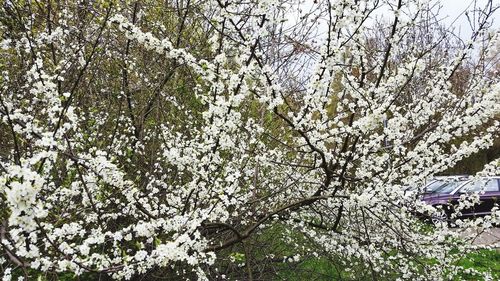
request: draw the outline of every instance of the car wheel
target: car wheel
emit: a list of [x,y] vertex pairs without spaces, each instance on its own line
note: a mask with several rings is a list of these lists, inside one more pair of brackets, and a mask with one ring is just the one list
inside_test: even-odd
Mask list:
[[431,218],[430,218],[432,223],[435,225],[443,223],[447,223],[449,222],[449,218],[447,214],[442,205],[438,205],[440,206],[435,206],[436,209],[440,209],[442,211],[437,213],[432,214]]

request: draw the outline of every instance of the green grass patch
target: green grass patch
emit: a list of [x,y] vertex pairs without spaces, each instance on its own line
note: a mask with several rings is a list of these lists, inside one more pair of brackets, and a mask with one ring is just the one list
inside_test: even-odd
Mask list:
[[[490,272],[494,278],[494,280],[500,280],[500,250],[496,249],[489,250],[483,249],[476,252],[472,252],[467,255],[456,264],[463,267],[466,269],[472,269],[476,270],[480,272]],[[464,273],[459,274],[461,278],[467,280],[477,280],[477,276],[470,274]]]

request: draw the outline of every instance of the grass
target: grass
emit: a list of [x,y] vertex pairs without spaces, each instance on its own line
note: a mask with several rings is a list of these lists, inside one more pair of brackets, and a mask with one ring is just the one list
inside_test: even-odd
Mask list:
[[302,262],[295,267],[292,268],[288,267],[285,268],[278,273],[278,280],[296,281],[309,280],[325,281],[330,280],[342,280],[346,278],[345,273],[337,269],[331,261],[323,258],[318,258],[316,259],[312,259]]
[[[468,269],[474,269],[478,271],[483,272],[490,271],[494,278],[494,280],[500,280],[500,250],[487,250],[483,249],[469,254],[461,260],[456,264]],[[477,280],[477,276],[473,276],[469,274],[463,273],[461,275],[462,279],[469,280]]]
[[[296,281],[307,280],[327,281],[346,280],[365,280],[371,276],[358,276],[354,279],[341,267],[337,266],[332,262],[324,258],[318,258],[305,261],[300,263],[294,267],[285,267],[278,274],[278,280]],[[490,272],[494,280],[500,280],[500,250],[488,250],[485,249],[470,253],[455,264],[461,266],[465,269],[473,269],[480,272]],[[482,280],[475,275],[463,272],[452,280],[471,280],[478,281]],[[368,269],[362,265],[352,268],[357,273],[366,273]],[[395,273],[394,278],[398,275]]]

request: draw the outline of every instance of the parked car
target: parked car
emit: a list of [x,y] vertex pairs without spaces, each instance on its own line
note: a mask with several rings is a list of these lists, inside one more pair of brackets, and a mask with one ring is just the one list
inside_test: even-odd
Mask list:
[[500,177],[498,176],[492,177],[482,178],[479,180],[459,180],[451,181],[445,184],[431,192],[424,195],[422,200],[428,204],[438,208],[442,208],[444,212],[440,216],[436,216],[431,218],[433,222],[442,221],[448,221],[452,212],[458,204],[461,195],[465,194],[478,193],[480,201],[479,203],[470,208],[464,209],[461,210],[461,218],[490,215],[493,207],[500,202]]

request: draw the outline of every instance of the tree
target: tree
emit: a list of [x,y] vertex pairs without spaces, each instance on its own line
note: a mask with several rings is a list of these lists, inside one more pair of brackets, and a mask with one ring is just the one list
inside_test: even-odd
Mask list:
[[[274,1],[183,1],[174,2],[131,1],[6,1],[1,10],[0,97],[0,185],[2,268],[5,281],[19,273],[26,279],[73,273],[77,276],[123,279],[163,277],[173,279],[270,279],[284,262],[292,265],[321,255],[361,279],[435,280],[456,276],[462,269],[454,263],[473,248],[446,225],[427,226],[417,215],[440,212],[403,193],[406,186],[421,185],[427,178],[488,147],[498,140],[500,100],[499,76],[489,75],[498,65],[489,65],[477,57],[495,62],[499,34],[487,28],[498,7],[490,1],[484,8],[470,11],[475,24],[471,40],[458,43],[448,29],[423,34],[419,28],[435,18],[433,5],[427,1]],[[458,222],[459,226],[489,228],[500,216],[498,210],[485,219]],[[498,158],[481,169],[477,176],[499,173]],[[390,12],[390,22],[373,23],[377,11]],[[488,278],[489,273],[470,272],[480,277]]]

